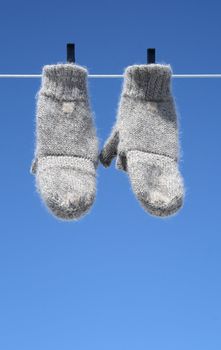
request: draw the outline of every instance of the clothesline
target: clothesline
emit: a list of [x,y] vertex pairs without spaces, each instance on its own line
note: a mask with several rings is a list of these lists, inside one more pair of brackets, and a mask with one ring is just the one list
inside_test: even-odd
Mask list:
[[[221,78],[221,74],[173,74],[172,77],[175,78]],[[0,78],[40,78],[43,76],[40,74],[0,74]],[[122,78],[125,76],[121,74],[89,74],[88,77],[91,78]]]

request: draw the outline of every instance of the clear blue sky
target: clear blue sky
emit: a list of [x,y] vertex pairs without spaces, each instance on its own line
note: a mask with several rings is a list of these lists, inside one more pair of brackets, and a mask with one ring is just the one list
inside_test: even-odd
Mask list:
[[[90,214],[77,223],[59,222],[46,211],[35,191],[34,180],[29,171],[34,149],[35,115],[35,96],[40,84],[39,79],[21,80],[0,80],[1,209],[0,232],[0,350],[186,350],[221,350],[221,226],[220,220],[221,174],[221,80],[173,80],[173,88],[181,120],[181,140],[183,152],[181,167],[187,190],[185,205],[180,214],[167,220],[157,219],[146,214],[139,206],[133,195],[126,174],[115,170],[114,164],[109,170],[98,167],[98,193],[96,202]],[[40,73],[43,65],[66,61],[66,42],[75,41],[77,48],[76,53],[77,63],[88,67],[90,73],[121,73],[127,65],[146,63],[146,47],[157,47],[157,62],[171,63],[174,73],[221,73],[221,27],[220,23],[221,1],[162,1],[138,0],[134,2],[124,1],[56,1],[21,1],[2,2],[0,17],[0,40],[1,46],[0,73]],[[109,133],[115,118],[122,80],[95,80],[89,82],[91,101],[96,117],[97,130],[101,145]]]

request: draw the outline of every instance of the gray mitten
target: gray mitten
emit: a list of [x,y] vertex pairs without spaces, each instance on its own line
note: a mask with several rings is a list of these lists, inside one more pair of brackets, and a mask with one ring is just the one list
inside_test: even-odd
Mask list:
[[168,216],[176,212],[182,206],[184,193],[183,181],[178,168],[179,149],[178,138],[178,126],[175,106],[170,87],[171,75],[172,74],[170,66],[155,64],[148,65],[136,65],[128,67],[125,71],[123,89],[119,105],[117,120],[112,132],[103,149],[100,155],[100,160],[105,167],[109,166],[113,158],[117,155],[117,168],[122,170],[127,171],[134,192],[144,209],[153,215],[160,216]]
[[98,161],[98,142],[95,129],[93,123],[87,88],[87,70],[80,66],[72,64],[58,64],[43,67],[43,75],[41,88],[38,94],[36,127],[37,125],[36,138],[36,145],[35,158],[32,165],[32,171],[36,176],[36,186],[44,201],[53,214],[62,219],[77,219],[84,215],[90,208],[95,199],[96,189],[96,169]]

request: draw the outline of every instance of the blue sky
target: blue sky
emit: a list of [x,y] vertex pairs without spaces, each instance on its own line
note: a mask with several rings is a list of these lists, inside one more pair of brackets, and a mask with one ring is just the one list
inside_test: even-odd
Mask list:
[[[149,216],[140,208],[131,190],[126,174],[116,170],[114,165],[108,170],[99,167],[97,200],[90,214],[78,222],[65,223],[58,221],[47,212],[35,190],[33,177],[29,172],[34,150],[35,114],[35,96],[40,84],[39,79],[0,79],[0,100],[1,196],[0,245],[0,349],[5,350],[130,350],[134,349],[145,350],[221,350],[221,226],[220,222],[221,170],[220,150],[221,146],[221,80],[173,80],[173,89],[180,117],[182,153],[181,169],[185,180],[187,194],[183,210],[175,217],[165,220]],[[204,1],[157,1],[139,0],[135,2],[117,1],[28,1],[22,0],[2,2],[0,14],[0,38],[1,48],[0,73],[40,73],[43,65],[66,61],[66,42],[75,42],[77,63],[86,66],[91,74],[121,74],[126,65],[146,63],[146,47],[157,47],[157,62],[171,63],[174,73],[221,73],[220,15],[221,4],[218,0]],[[92,106],[96,117],[97,130],[101,146],[114,123],[122,80],[111,80],[91,79],[89,83]]]

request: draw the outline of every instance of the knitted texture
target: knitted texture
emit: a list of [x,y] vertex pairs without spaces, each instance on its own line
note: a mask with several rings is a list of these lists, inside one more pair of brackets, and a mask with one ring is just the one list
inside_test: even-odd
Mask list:
[[90,208],[95,199],[96,187],[96,169],[98,162],[98,142],[93,122],[88,93],[87,80],[87,70],[80,66],[72,64],[57,64],[43,67],[42,85],[38,94],[36,126],[37,130],[36,135],[36,143],[35,158],[32,165],[32,171],[36,176],[36,185],[38,190],[47,206],[53,214],[62,219],[77,219],[84,215]]
[[106,142],[100,156],[100,160],[105,167],[109,166],[113,158],[117,155],[117,168],[128,172],[133,190],[144,209],[150,213],[157,216],[168,216],[176,212],[182,206],[184,191],[182,178],[178,169],[177,163],[179,159],[178,125],[174,101],[171,91],[170,83],[172,71],[169,65],[149,64],[151,65],[136,65],[126,68],[124,75],[124,79],[123,88],[119,104],[117,120],[110,136]]

